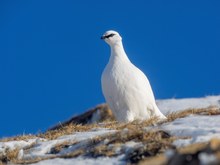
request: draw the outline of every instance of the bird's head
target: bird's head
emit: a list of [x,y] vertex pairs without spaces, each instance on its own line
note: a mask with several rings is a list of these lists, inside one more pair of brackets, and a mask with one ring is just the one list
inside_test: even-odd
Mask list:
[[121,42],[122,38],[119,34],[118,32],[111,30],[110,30],[106,32],[102,35],[101,39],[102,39],[111,46],[115,45],[117,42]]

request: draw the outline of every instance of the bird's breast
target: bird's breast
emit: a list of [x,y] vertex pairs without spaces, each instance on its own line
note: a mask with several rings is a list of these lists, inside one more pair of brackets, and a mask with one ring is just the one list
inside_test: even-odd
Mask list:
[[117,63],[115,64],[108,64],[105,69],[102,75],[102,89],[106,99],[109,100],[114,100],[114,102],[118,102],[118,100],[121,100],[126,98],[128,93],[127,90],[133,86],[135,84],[132,84],[132,73],[129,68],[130,68],[129,64],[125,63]]

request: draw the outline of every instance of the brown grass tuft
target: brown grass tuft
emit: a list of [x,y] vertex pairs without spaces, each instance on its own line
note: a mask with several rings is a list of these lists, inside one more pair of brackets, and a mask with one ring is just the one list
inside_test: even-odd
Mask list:
[[4,138],[0,139],[0,142],[17,141],[19,141],[24,140],[24,141],[28,140],[32,138],[36,138],[38,136],[34,135],[28,134],[30,135],[21,135],[12,137]]
[[75,132],[84,132],[94,128],[96,128],[99,126],[95,124],[86,125],[74,124],[70,124],[68,125],[67,125],[58,129],[52,130],[50,130],[44,133],[38,135],[39,137],[44,138],[51,140],[55,139],[61,136],[66,135],[73,134]]
[[70,153],[63,155],[59,156],[59,158],[66,158],[64,159],[68,158],[72,158],[82,155],[86,152],[85,149],[79,149],[77,150],[76,150]]
[[112,112],[108,106],[107,104],[101,104],[97,106],[96,107],[89,110],[80,115],[72,117],[72,118],[68,120],[58,124],[51,128],[50,130],[54,130],[59,129],[66,126],[71,125],[71,124],[76,125],[81,124],[79,125],[91,124],[91,121],[93,117],[93,115],[98,113],[100,117],[101,118],[97,119],[98,120],[94,122],[98,123],[103,122],[110,122],[115,121],[115,117],[114,117]]
[[[4,163],[10,162],[23,164],[34,163],[46,159],[50,159],[59,157],[64,158],[70,158],[84,155],[85,156],[99,157],[100,156],[106,156],[111,157],[126,153],[124,148],[125,143],[132,141],[142,144],[140,147],[136,148],[131,152],[127,154],[125,158],[129,163],[134,164],[138,163],[141,160],[146,160],[150,161],[149,157],[156,160],[160,160],[164,158],[162,155],[167,149],[172,149],[176,150],[180,154],[193,154],[199,150],[203,150],[209,146],[212,150],[216,149],[216,156],[220,157],[220,153],[219,149],[220,143],[218,140],[213,140],[209,143],[203,143],[190,145],[188,148],[186,147],[178,149],[172,144],[174,140],[181,138],[179,137],[175,137],[162,130],[154,129],[147,129],[148,126],[158,125],[191,115],[191,114],[204,115],[220,115],[220,109],[213,107],[209,107],[207,108],[195,109],[191,109],[179,112],[173,113],[167,116],[167,120],[160,121],[156,118],[152,118],[148,120],[140,122],[141,121],[136,121],[129,123],[120,123],[115,121],[106,119],[102,123],[96,124],[87,124],[83,123],[79,124],[72,122],[62,124],[52,129],[40,134],[36,135],[27,135],[8,138],[2,139],[0,141],[3,142],[18,140],[27,140],[31,138],[45,138],[49,140],[57,139],[58,137],[71,134],[75,132],[83,132],[96,129],[97,128],[105,128],[117,131],[103,136],[98,136],[92,139],[89,139],[72,152],[61,156],[56,154],[60,152],[60,151],[76,144],[76,142],[65,142],[54,147],[51,151],[52,155],[45,158],[36,158],[29,160],[18,160],[17,158],[19,151],[18,149],[11,151],[7,151],[4,155],[0,155],[0,165]],[[79,121],[88,121],[87,119],[92,117],[92,113],[87,112],[87,114],[82,115],[81,118],[73,118]],[[105,109],[106,107],[101,106],[104,115],[104,110],[109,111],[109,109]],[[93,109],[93,112],[96,112],[101,109],[99,108]],[[30,148],[34,146],[30,146]],[[23,150],[27,150],[28,148]]]
[[180,118],[184,118],[185,117],[193,114],[202,115],[220,115],[220,109],[217,107],[209,107],[207,108],[193,109],[189,109],[184,111],[176,112],[172,113],[167,116],[167,122],[171,122],[175,120],[176,119]]
[[140,165],[147,165],[145,164],[150,165],[165,165],[167,163],[167,159],[165,155],[161,154],[154,156],[146,158],[147,159],[142,160],[137,164]]
[[2,164],[10,162],[12,162],[16,161],[18,157],[19,149],[9,150],[9,149],[4,152],[6,153],[1,153],[0,156],[0,161]]
[[62,149],[68,148],[68,147],[73,145],[77,143],[78,142],[71,142],[65,141],[65,142],[58,144],[54,147],[51,149],[50,154],[55,154],[59,153]]
[[208,147],[209,142],[208,144],[208,142],[204,142],[202,143],[197,143],[189,145],[184,147],[178,148],[178,150],[177,151],[182,154],[193,154],[199,151],[203,150]]
[[156,118],[151,118],[151,119],[140,122],[141,121],[136,121],[128,123],[120,123],[116,121],[109,122],[105,122],[98,124],[83,124],[85,125],[79,124],[74,124],[70,122],[64,126],[60,126],[53,129],[47,131],[47,132],[37,135],[39,137],[49,139],[55,139],[61,136],[71,134],[75,132],[83,132],[96,128],[106,128],[116,130],[122,130],[126,128],[126,129],[133,130],[139,130],[145,128],[143,127],[151,126],[156,124],[159,125],[167,122],[171,122],[179,118],[182,118],[193,114],[202,115],[219,115],[220,113],[220,112],[219,108],[213,107],[209,107],[207,108],[193,109],[172,113],[167,116],[167,120],[161,121],[160,121]]

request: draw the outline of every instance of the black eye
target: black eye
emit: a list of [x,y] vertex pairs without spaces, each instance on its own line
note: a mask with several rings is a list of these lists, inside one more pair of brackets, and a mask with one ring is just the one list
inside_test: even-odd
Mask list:
[[110,34],[104,37],[107,38],[114,36],[116,34],[111,33],[113,34]]

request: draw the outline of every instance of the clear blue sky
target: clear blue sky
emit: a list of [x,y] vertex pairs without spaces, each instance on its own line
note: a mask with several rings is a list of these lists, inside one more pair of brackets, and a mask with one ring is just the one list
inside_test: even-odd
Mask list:
[[154,0],[120,1],[116,0],[106,1],[101,0],[97,1],[83,0],[77,1],[67,0],[63,1],[51,0],[24,0],[20,1],[14,0],[0,0],[0,109],[1,113],[0,126],[0,137],[28,133],[34,133],[45,130],[49,127],[74,115],[78,114],[105,101],[101,91],[100,78],[103,69],[108,61],[110,51],[108,45],[99,38],[107,30],[114,29],[122,35],[125,49],[131,61],[145,72],[151,83],[157,99],[171,98],[196,97],[220,94],[220,0],[184,0],[174,1]]

